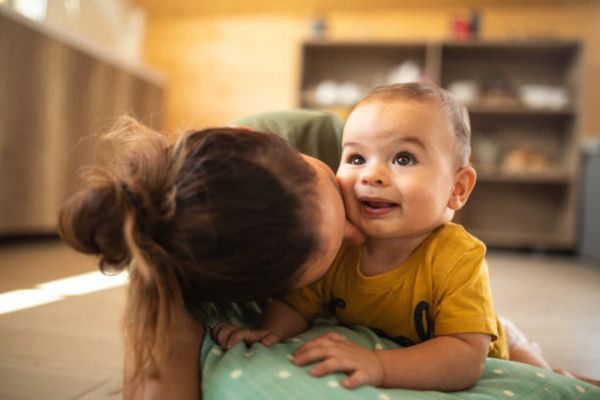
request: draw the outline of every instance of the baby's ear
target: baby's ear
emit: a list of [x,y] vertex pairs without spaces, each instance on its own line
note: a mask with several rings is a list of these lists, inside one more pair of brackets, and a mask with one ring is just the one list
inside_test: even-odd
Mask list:
[[456,211],[462,208],[466,203],[475,185],[477,176],[475,169],[469,165],[459,169],[455,176],[454,186],[448,202],[448,208]]

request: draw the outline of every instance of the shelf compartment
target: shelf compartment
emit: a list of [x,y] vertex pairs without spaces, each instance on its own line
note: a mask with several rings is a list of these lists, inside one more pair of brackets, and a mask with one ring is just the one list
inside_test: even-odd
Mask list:
[[[377,43],[351,42],[336,42],[319,41],[304,43],[302,51],[303,55],[302,59],[301,92],[311,89],[321,82],[327,80],[332,80],[338,82],[350,81],[359,85],[367,91],[374,87],[387,83],[387,76],[391,70],[408,60],[414,60],[423,71],[426,67],[426,60],[427,48],[425,43],[405,43],[401,44],[381,42]],[[301,99],[300,105],[307,106]]]
[[576,88],[572,76],[577,66],[580,47],[577,42],[486,42],[484,43],[447,43],[442,46],[442,77],[441,84],[445,87],[453,81],[468,79],[483,82],[489,73],[500,72],[517,87],[523,84],[545,84],[565,87],[573,92]]
[[[516,114],[508,117],[502,114],[488,114],[472,113],[471,118],[472,142],[472,162],[481,167],[492,167],[500,169],[504,159],[514,149],[526,147],[546,158],[549,163],[548,167],[552,170],[575,171],[578,165],[576,129],[575,123],[576,119],[575,115],[537,113],[533,114]],[[491,152],[496,154],[488,155],[487,161],[485,154]]]
[[497,183],[505,183],[542,184],[553,184],[566,185],[575,180],[574,176],[570,171],[552,170],[548,171],[532,172],[509,173],[500,171],[487,171],[476,168],[478,177],[477,178],[478,182]]
[[573,215],[569,206],[572,194],[568,186],[554,184],[550,182],[539,182],[534,185],[528,185],[524,182],[488,182],[484,181],[477,184],[466,206],[457,216],[456,220],[464,225],[472,233],[491,247],[541,247],[567,249],[575,244],[575,235],[572,222]]

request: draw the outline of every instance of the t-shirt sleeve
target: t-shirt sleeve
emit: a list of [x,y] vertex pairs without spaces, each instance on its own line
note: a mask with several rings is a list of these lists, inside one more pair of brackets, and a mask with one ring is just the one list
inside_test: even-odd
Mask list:
[[305,287],[293,290],[285,295],[282,300],[293,308],[305,314],[324,314],[324,296],[323,294],[324,280],[323,278]]
[[434,330],[436,336],[466,333],[483,333],[492,335],[493,342],[498,338],[497,322],[492,300],[487,264],[485,260],[485,246],[478,242],[459,256],[456,262],[444,271],[445,276],[441,277],[436,292],[435,301],[437,305],[434,317]]

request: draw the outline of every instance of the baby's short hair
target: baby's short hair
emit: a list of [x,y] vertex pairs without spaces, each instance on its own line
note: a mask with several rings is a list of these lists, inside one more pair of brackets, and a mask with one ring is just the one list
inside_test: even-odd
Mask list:
[[470,138],[471,134],[469,117],[467,109],[457,101],[452,94],[436,85],[430,83],[418,82],[395,84],[377,87],[370,92],[359,104],[373,100],[405,100],[421,102],[430,101],[439,102],[447,112],[451,120],[453,128],[458,144],[458,159],[461,166],[468,165],[471,151]]

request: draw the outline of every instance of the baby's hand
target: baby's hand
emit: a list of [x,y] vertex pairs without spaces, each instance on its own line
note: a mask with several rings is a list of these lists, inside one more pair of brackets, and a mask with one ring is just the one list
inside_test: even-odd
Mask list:
[[252,344],[258,342],[268,347],[280,341],[279,337],[264,330],[254,330],[244,327],[235,326],[223,322],[219,322],[212,327],[212,336],[222,349],[226,350],[232,347],[239,342],[242,341],[248,344]]
[[336,333],[331,332],[325,335],[305,343],[294,352],[294,362],[301,366],[318,361],[322,361],[308,371],[314,376],[322,376],[331,373],[343,371],[349,375],[341,384],[346,388],[351,389],[366,384],[378,387],[383,382],[384,370],[376,351],[367,350],[347,340],[342,336]]

